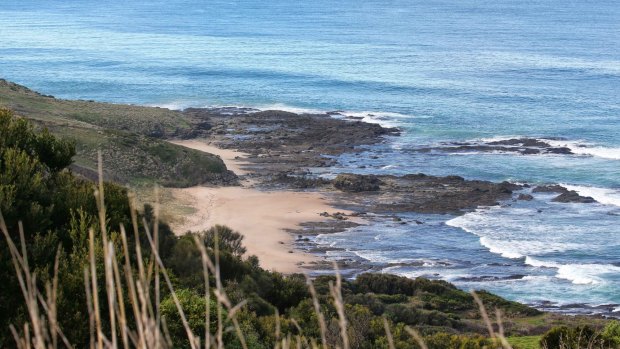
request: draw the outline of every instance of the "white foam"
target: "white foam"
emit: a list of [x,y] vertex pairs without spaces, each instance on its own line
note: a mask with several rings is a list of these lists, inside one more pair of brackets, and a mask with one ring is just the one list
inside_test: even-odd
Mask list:
[[559,278],[570,280],[574,284],[599,284],[603,282],[599,276],[605,274],[616,273],[620,273],[620,268],[612,265],[594,264],[566,264],[568,265],[563,265],[558,268],[558,272],[556,276]]
[[280,103],[276,103],[272,104],[266,104],[254,106],[249,106],[252,108],[258,109],[263,111],[268,110],[279,110],[293,113],[298,114],[323,114],[326,112],[323,110],[292,106]]
[[581,186],[566,184],[560,184],[569,190],[575,190],[579,195],[592,197],[593,198],[600,203],[607,205],[620,206],[620,190],[615,189],[595,187],[585,186]]
[[419,115],[411,115],[393,112],[379,111],[336,111],[302,107],[288,105],[283,103],[264,104],[252,105],[232,105],[204,104],[194,102],[182,101],[172,101],[172,102],[156,104],[149,104],[148,106],[165,108],[173,110],[181,110],[192,107],[201,108],[224,108],[228,107],[233,108],[249,108],[262,111],[271,110],[279,110],[299,114],[321,114],[334,113],[331,117],[343,119],[349,117],[358,118],[362,121],[369,123],[375,123],[385,127],[395,127],[399,126],[403,120],[415,118],[430,118],[433,116]]
[[524,259],[526,264],[536,267],[552,268],[557,269],[556,277],[562,279],[568,280],[577,285],[594,285],[603,283],[603,280],[600,276],[613,273],[620,273],[620,267],[607,264],[562,264],[551,261],[543,261],[529,256]]
[[544,261],[528,256],[526,256],[525,260],[525,264],[536,267],[556,268],[560,267],[558,266],[560,265],[552,261]]
[[[620,160],[620,148],[616,147],[605,147],[578,140],[562,140],[542,138],[534,138],[540,141],[547,143],[553,147],[562,147],[569,148],[572,153],[576,155],[597,157],[607,159],[616,160]],[[532,138],[525,136],[515,135],[513,136],[498,136],[478,139],[473,141],[489,143],[513,139]]]
[[192,104],[188,102],[178,101],[171,101],[173,102],[158,104],[152,104],[146,105],[152,107],[167,108],[165,109],[175,110],[179,111],[192,106]]
[[519,135],[513,135],[511,136],[497,136],[478,139],[474,141],[479,141],[487,143],[492,142],[507,141],[505,140],[518,139],[527,138],[527,137]]
[[383,111],[367,111],[327,110],[311,108],[298,107],[280,103],[272,104],[254,105],[249,107],[264,111],[265,110],[280,110],[300,114],[325,114],[329,113],[332,117],[341,119],[348,118],[357,118],[364,122],[378,124],[384,127],[397,127],[403,122],[398,120],[403,120],[415,118],[430,118],[433,116],[413,115]]
[[358,118],[363,121],[369,123],[375,123],[385,127],[397,127],[400,123],[397,119],[425,118],[429,118],[432,116],[416,116],[394,112],[378,111],[356,111],[338,110],[336,111],[292,106],[281,103],[276,103],[274,104],[267,104],[250,106],[251,108],[255,108],[261,110],[280,110],[300,114],[324,114],[331,113],[334,118],[345,118],[349,117],[354,118]]
[[615,148],[605,147],[593,145],[589,143],[581,141],[552,140],[551,140],[541,139],[542,141],[546,142],[555,147],[565,147],[570,149],[572,153],[578,155],[591,156],[608,159],[616,160],[620,160],[620,148]]
[[578,232],[574,227],[568,226],[559,227],[552,222],[541,221],[537,224],[529,224],[541,218],[536,207],[492,206],[494,207],[481,207],[476,210],[454,218],[447,221],[446,224],[463,230],[481,238],[481,244],[492,250],[492,252],[512,256],[508,258],[519,258],[529,255],[534,255],[551,252],[559,252],[582,249],[584,245],[579,241],[566,240],[563,234],[574,234]]
[[527,275],[520,279],[524,281],[541,282],[548,282],[550,279],[550,277],[545,275]]
[[380,251],[364,250],[360,250],[358,251],[353,251],[353,253],[359,257],[367,260],[371,262],[382,263],[389,263],[393,260],[388,257],[387,257]]
[[502,257],[512,259],[518,259],[524,257],[520,252],[510,249],[511,243],[509,242],[499,242],[486,237],[480,237],[480,244],[488,248],[491,253],[500,254]]

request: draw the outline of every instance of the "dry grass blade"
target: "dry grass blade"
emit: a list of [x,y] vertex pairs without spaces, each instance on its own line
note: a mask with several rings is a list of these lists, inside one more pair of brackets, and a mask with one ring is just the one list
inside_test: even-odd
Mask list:
[[168,347],[173,348],[173,342],[170,335],[168,327],[164,316],[161,319],[161,324],[163,331],[164,337],[168,346]]
[[22,340],[17,331],[13,325],[10,325],[9,327],[12,335],[16,343],[16,347],[20,349],[25,347],[25,343],[24,340]]
[[276,307],[274,311],[275,323],[275,343],[274,347],[275,349],[279,349],[280,344],[281,330],[281,324],[279,311]]
[[95,330],[95,318],[94,314],[92,298],[92,294],[90,286],[90,279],[88,267],[84,267],[84,283],[86,295],[86,302],[89,318],[90,347],[91,349],[95,349],[95,337],[96,339]]
[[[221,280],[220,269],[220,265],[219,236],[216,230],[214,238],[215,256],[215,272],[214,274],[216,282],[216,289],[214,292],[215,295],[221,294],[223,289]],[[223,341],[223,331],[224,323],[223,325],[222,304],[218,300],[217,305],[217,318],[218,324],[216,336],[217,349],[223,349],[224,346]]]
[[411,328],[411,327],[408,326],[404,328],[414,339],[416,343],[420,346],[421,349],[428,349],[428,347],[424,341],[422,337],[417,330]]
[[238,322],[237,318],[233,316],[231,319],[232,321],[238,337],[242,346],[243,349],[248,349],[244,334],[243,333]]
[[302,335],[303,333],[303,331],[301,327],[297,321],[293,318],[290,319],[290,320],[293,325],[294,325],[298,332],[298,335]]
[[236,314],[241,308],[247,304],[247,300],[243,300],[243,301],[234,306],[235,307],[230,308],[228,316],[231,319],[236,316]]
[[305,273],[306,282],[312,298],[314,310],[316,314],[320,329],[321,341],[323,348],[327,348],[327,340],[326,338],[327,328],[324,316],[321,310],[316,290],[312,281],[309,276]]
[[[38,290],[37,289],[36,274],[30,272],[30,270],[27,253],[24,231],[21,220],[18,224],[21,249],[22,270],[19,272],[24,276],[26,288],[26,292],[25,296],[27,300],[27,306],[34,334],[34,344],[36,348],[44,348],[47,337],[47,333],[43,330],[42,318],[40,317],[39,304],[37,297]],[[27,340],[31,337],[28,335]]]
[[128,329],[127,324],[127,316],[125,308],[125,304],[123,294],[123,286],[122,288],[120,273],[117,261],[115,257],[112,264],[115,283],[117,285],[116,289],[117,305],[116,311],[118,312],[119,327],[121,331],[121,337],[124,349],[129,349]]
[[484,322],[487,327],[487,330],[491,338],[496,338],[496,335],[489,317],[485,307],[483,303],[475,291],[471,291],[471,294],[479,308],[480,312]]
[[393,337],[391,332],[388,320],[384,317],[383,318],[383,322],[386,335],[388,341],[388,345],[389,349],[395,349]]
[[55,259],[54,266],[54,274],[51,283],[47,282],[46,286],[47,300],[39,293],[37,295],[41,305],[47,316],[47,321],[48,321],[52,338],[52,347],[57,349],[58,345],[57,339],[59,336],[66,348],[72,348],[72,347],[59,325],[57,319],[57,311],[58,277],[60,254],[61,250],[58,248]]
[[[155,186],[154,190],[155,194],[155,198],[154,215],[153,227],[154,251],[159,255],[159,225],[160,203],[159,187]],[[156,320],[157,328],[161,328],[160,305],[161,298],[160,291],[160,282],[159,263],[155,263],[154,267],[155,289],[155,304],[154,309]],[[155,341],[158,346],[160,341],[159,331],[157,331]]]
[[114,247],[111,241],[107,243],[106,253],[104,257],[104,266],[106,286],[106,293],[108,297],[108,306],[110,322],[110,330],[111,344],[113,348],[117,348],[117,339],[116,316],[116,289],[115,280],[113,274],[113,264],[115,260]]
[[342,286],[342,279],[340,274],[336,263],[334,263],[334,268],[336,276],[336,285],[330,282],[329,286],[330,288],[330,292],[333,298],[334,305],[336,309],[339,319],[339,324],[341,337],[342,341],[343,349],[350,349],[348,334],[347,330],[348,326],[346,318],[344,303],[342,296],[341,290]]
[[498,326],[498,330],[497,337],[500,342],[500,343],[504,349],[512,349],[512,347],[505,337],[504,332],[503,323],[500,309],[496,309],[496,322]]
[[211,315],[210,312],[210,295],[209,272],[210,268],[215,273],[215,268],[212,263],[208,256],[206,249],[204,245],[197,235],[194,235],[194,241],[199,250],[201,257],[203,272],[205,292],[205,301],[206,305],[205,314],[205,349],[209,349],[211,345],[210,322]]
[[[139,321],[141,317],[140,311],[140,307],[138,301],[138,297],[136,293],[136,288],[133,276],[133,270],[131,266],[130,255],[125,228],[122,224],[120,227],[121,235],[120,233],[125,262],[124,267],[125,278],[128,289],[127,291],[132,308],[134,316],[136,320],[136,325],[138,333],[138,338],[143,338],[144,334],[144,328],[141,321]],[[134,343],[135,346],[142,347],[139,343]]]
[[89,230],[89,255],[90,263],[91,291],[93,306],[92,308],[93,310],[95,321],[95,329],[97,341],[96,348],[103,349],[103,336],[100,312],[99,313],[100,307],[99,303],[98,290],[96,265],[95,252],[95,242],[94,231],[91,227]]
[[[190,345],[192,349],[200,349],[196,347],[196,338],[192,331],[190,327],[186,316],[181,305],[168,274],[165,268],[154,243],[153,238],[150,233],[147,226],[145,226],[145,232],[152,250],[153,256],[156,264],[158,264],[161,269],[162,274],[170,292],[178,312],[181,318],[183,326],[186,332]],[[155,343],[158,345],[160,343]]]
[[[31,272],[28,260],[25,236],[22,223],[18,223],[21,251],[15,245],[8,231],[2,212],[0,212],[0,229],[7,243],[20,288],[24,297],[30,322],[24,325],[23,337],[22,338],[14,327],[10,325],[10,330],[16,342],[17,347],[26,348],[58,348],[58,336],[66,347],[72,348],[58,325],[56,305],[58,284],[58,275],[60,251],[57,251],[54,264],[54,274],[51,282],[47,282],[45,286],[46,292],[46,297],[38,290],[36,273]],[[31,337],[31,327],[34,337]],[[40,308],[45,312],[41,313]]]

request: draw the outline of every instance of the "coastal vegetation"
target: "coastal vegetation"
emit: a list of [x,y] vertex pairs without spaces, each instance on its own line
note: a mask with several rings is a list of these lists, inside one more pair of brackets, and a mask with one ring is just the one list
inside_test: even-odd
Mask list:
[[[98,183],[73,174],[69,169],[76,152],[76,141],[58,138],[45,129],[39,130],[28,121],[3,108],[0,112],[0,228],[3,235],[0,248],[0,346],[5,347],[184,347],[195,348],[208,343],[207,347],[253,348],[318,347],[363,348],[471,348],[496,347],[529,347],[536,337],[545,348],[614,347],[620,343],[619,323],[596,319],[551,315],[483,291],[470,294],[446,282],[421,278],[412,279],[386,274],[362,274],[353,280],[342,280],[338,274],[320,276],[312,280],[301,274],[286,275],[261,269],[258,257],[246,255],[242,233],[223,226],[176,236],[167,224],[160,221],[160,205],[138,207],[131,193],[123,186],[100,179]],[[494,310],[490,321],[485,309]]]
[[164,140],[172,138],[187,138],[199,135],[202,130],[207,127],[177,111],[160,108],[113,104],[90,101],[76,101],[64,100],[41,94],[20,85],[0,79],[0,105],[11,109],[17,114],[31,121],[37,128],[46,129],[53,135],[72,140],[75,145],[75,155],[70,169],[91,179],[95,179],[97,175],[97,155],[100,150],[105,159],[114,159],[105,164],[104,174],[105,178],[119,183],[137,185],[156,182],[162,185],[174,187],[184,187],[207,183],[223,185],[236,183],[236,176],[227,170],[221,159],[213,155],[173,144]]

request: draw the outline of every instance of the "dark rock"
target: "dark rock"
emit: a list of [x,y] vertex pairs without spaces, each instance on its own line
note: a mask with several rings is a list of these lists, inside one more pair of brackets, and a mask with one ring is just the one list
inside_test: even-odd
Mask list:
[[524,193],[520,194],[519,195],[517,198],[518,200],[529,201],[533,200],[535,198],[532,195],[528,194],[522,194]]
[[573,154],[573,153],[570,148],[565,147],[561,147],[553,148],[555,147],[551,147],[546,149],[546,150],[548,153],[557,154],[561,154],[568,155]]
[[521,186],[509,182],[499,183],[465,180],[458,176],[442,177],[430,176],[422,174],[410,174],[403,176],[390,176],[386,175],[376,176],[381,183],[380,191],[374,193],[371,201],[367,194],[352,191],[344,193],[342,199],[348,203],[356,203],[356,209],[373,211],[379,213],[417,212],[424,213],[456,213],[466,210],[474,209],[480,206],[486,206],[497,205],[500,200],[506,200],[511,198],[513,190],[521,190]]
[[375,191],[379,191],[381,182],[377,177],[378,176],[370,175],[344,174],[339,174],[332,182],[334,187],[339,190],[346,192],[354,192]]
[[556,193],[564,193],[568,191],[567,189],[559,185],[541,185],[543,186],[538,186],[533,189],[532,192],[535,193],[540,193],[538,192],[547,193],[551,192]]
[[531,155],[540,154],[540,150],[538,149],[527,148],[520,151],[524,155]]
[[553,199],[552,201],[556,202],[567,203],[594,203],[597,201],[591,197],[587,197],[581,196],[575,191],[568,191],[566,192],[561,194]]
[[571,150],[566,147],[554,147],[549,143],[542,140],[531,138],[515,138],[513,139],[501,140],[497,141],[474,143],[462,142],[445,143],[437,147],[427,147],[416,149],[416,151],[421,152],[441,151],[442,152],[491,152],[514,153],[525,155],[548,154],[572,154]]
[[533,147],[546,148],[551,146],[550,144],[540,140],[531,138],[521,138],[517,139],[513,139],[503,140],[489,142],[486,144],[493,145],[507,145],[516,146]]
[[526,276],[525,275],[519,274],[513,274],[515,275],[501,276],[482,276],[462,277],[457,279],[461,281],[474,282],[486,282],[490,281],[507,280],[517,280],[521,279]]

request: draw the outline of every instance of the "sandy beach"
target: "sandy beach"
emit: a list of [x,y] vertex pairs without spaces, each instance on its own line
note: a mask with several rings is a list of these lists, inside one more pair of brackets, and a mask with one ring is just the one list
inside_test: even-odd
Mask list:
[[204,140],[194,139],[184,140],[170,141],[172,143],[216,155],[220,157],[225,163],[228,169],[232,171],[239,176],[243,176],[249,172],[242,168],[246,162],[242,160],[249,154],[229,149],[225,149],[219,148],[211,144]]
[[[195,187],[180,189],[172,189],[174,198],[185,205],[193,207],[195,212],[186,216],[183,222],[173,224],[172,228],[179,233],[204,230],[216,224],[226,225],[244,235],[247,254],[258,256],[262,267],[284,273],[292,273],[301,271],[300,266],[319,260],[316,256],[294,249],[294,237],[285,229],[294,229],[304,222],[321,221],[327,218],[318,215],[323,212],[333,213],[338,211],[328,204],[325,197],[319,193],[280,191],[262,191],[246,186],[238,187]],[[228,168],[240,176],[246,173],[243,169],[243,157],[247,154],[225,149],[220,149],[201,140],[173,141],[177,144],[218,155],[224,160]]]

